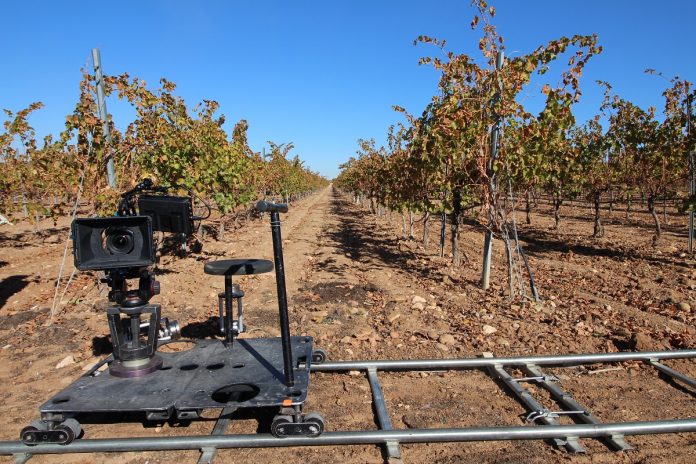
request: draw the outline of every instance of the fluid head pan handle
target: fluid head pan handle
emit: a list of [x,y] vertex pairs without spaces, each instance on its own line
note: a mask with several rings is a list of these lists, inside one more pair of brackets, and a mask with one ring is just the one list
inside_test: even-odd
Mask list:
[[288,213],[288,204],[278,204],[270,202],[264,201],[262,200],[257,203],[256,208],[259,212],[269,212]]

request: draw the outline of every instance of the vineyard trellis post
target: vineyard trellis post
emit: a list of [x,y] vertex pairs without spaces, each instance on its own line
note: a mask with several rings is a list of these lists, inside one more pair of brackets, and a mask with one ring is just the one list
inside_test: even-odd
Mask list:
[[[694,158],[695,154],[693,150],[689,152],[689,162],[690,170],[689,174],[690,194],[692,199],[696,193],[696,183],[694,177]],[[689,231],[688,250],[690,254],[693,253],[694,226],[694,210],[693,205],[689,212]]]
[[[445,244],[446,236],[446,211],[443,205],[441,216],[440,239],[440,257],[444,257]],[[446,192],[447,191],[443,192],[443,197],[442,202],[444,206],[446,198]],[[448,167],[446,164],[445,169],[445,179],[448,175]]]
[[[686,104],[687,109],[686,120],[686,135],[687,145],[691,140],[691,105],[690,86],[688,81],[685,82]],[[696,183],[694,177],[694,151],[693,147],[686,146],[689,154],[689,174],[690,196],[693,203],[693,198],[696,191]],[[692,204],[689,210],[689,225],[688,248],[689,254],[693,253],[694,225],[694,208]]]
[[[495,218],[495,212],[493,209],[493,204],[490,204],[488,214],[488,227],[485,236],[483,254],[483,265],[481,283],[483,289],[486,290],[490,287],[490,273],[492,254],[493,233],[492,229]],[[497,181],[493,167],[498,154],[499,136],[501,123],[501,119],[500,115],[496,115],[496,119],[491,132],[491,152],[487,168],[487,173],[489,180],[489,194],[491,199],[494,199],[497,190],[496,185]],[[502,50],[497,53],[496,60],[496,69],[501,70],[503,65],[504,53]],[[495,97],[500,99],[500,90]]]
[[446,213],[442,212],[441,215],[440,239],[440,257],[444,257],[444,251],[446,236]]
[[[101,61],[100,52],[99,48],[92,48],[92,54],[95,77],[95,83],[97,94],[98,112],[103,125],[103,131],[107,144],[109,150],[112,145],[112,142],[108,120],[108,114],[106,108],[104,85],[103,72]],[[116,189],[116,179],[113,159],[110,152],[107,157],[106,167],[109,186]]]

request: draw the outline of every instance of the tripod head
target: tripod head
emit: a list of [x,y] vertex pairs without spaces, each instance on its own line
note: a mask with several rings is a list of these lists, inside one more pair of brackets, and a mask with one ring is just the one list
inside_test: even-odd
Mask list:
[[[147,304],[152,297],[160,293],[160,286],[159,282],[155,280],[154,274],[147,268],[128,268],[124,269],[115,269],[108,271],[106,277],[101,280],[106,283],[111,287],[108,296],[108,300],[124,307],[133,308]],[[127,279],[139,278],[138,288],[129,290],[127,284]]]

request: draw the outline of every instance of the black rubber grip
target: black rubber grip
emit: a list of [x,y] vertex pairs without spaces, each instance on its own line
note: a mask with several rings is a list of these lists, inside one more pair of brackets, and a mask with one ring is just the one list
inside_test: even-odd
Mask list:
[[261,200],[256,205],[256,209],[260,212],[271,212],[288,213],[288,204],[278,204],[270,202],[265,201]]

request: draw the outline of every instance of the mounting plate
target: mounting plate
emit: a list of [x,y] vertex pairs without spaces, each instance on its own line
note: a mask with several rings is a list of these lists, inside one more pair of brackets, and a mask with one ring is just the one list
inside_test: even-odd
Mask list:
[[68,416],[84,413],[145,412],[152,417],[170,417],[175,411],[178,417],[187,417],[186,412],[231,406],[239,408],[269,407],[287,405],[289,399],[292,405],[303,404],[307,396],[313,341],[311,337],[291,337],[295,384],[289,388],[284,383],[281,338],[235,339],[233,346],[227,349],[220,340],[197,340],[191,349],[178,352],[157,352],[163,360],[162,368],[150,374],[135,378],[121,378],[111,375],[108,370],[96,370],[88,372],[45,403],[39,408],[42,415],[61,414]]

